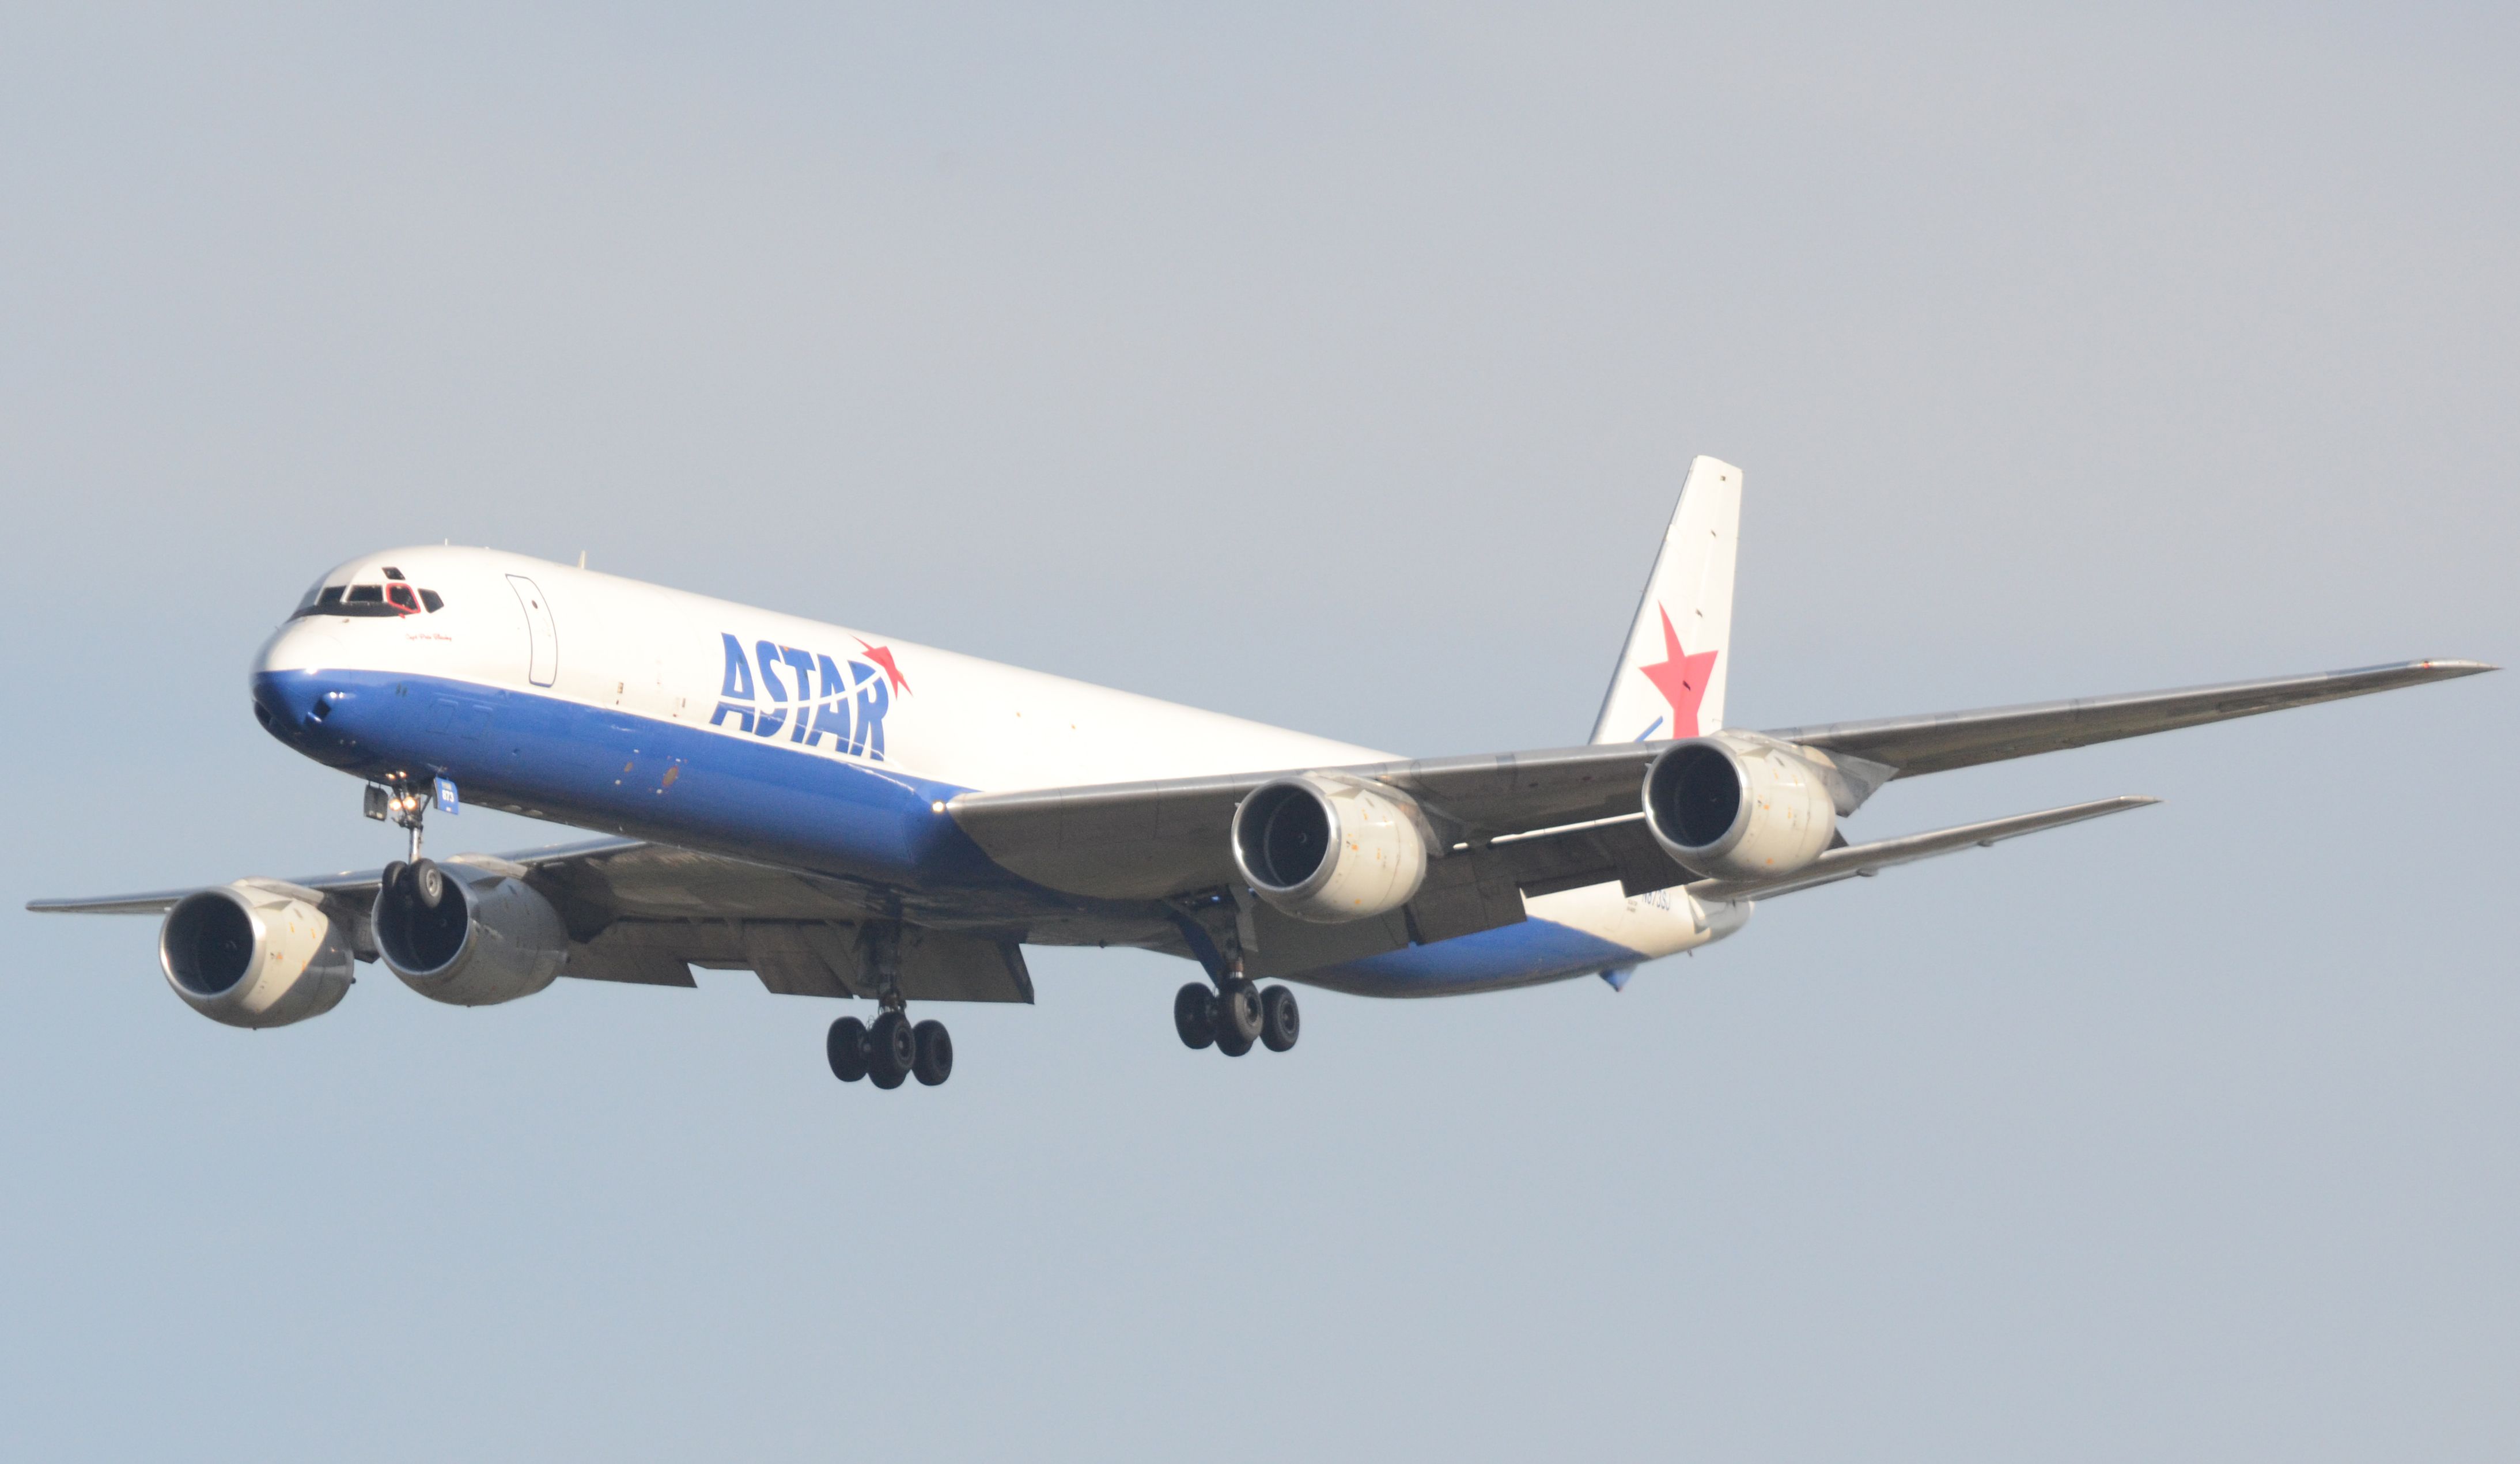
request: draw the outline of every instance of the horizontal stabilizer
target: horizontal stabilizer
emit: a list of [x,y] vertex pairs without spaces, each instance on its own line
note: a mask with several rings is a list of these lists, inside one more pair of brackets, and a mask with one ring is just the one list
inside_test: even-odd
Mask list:
[[1854,877],[1870,876],[1889,866],[1929,858],[2155,803],[2160,800],[2143,796],[2125,796],[1877,842],[1832,848],[1799,871],[1770,878],[1695,882],[1683,888],[1701,902],[1772,897]]

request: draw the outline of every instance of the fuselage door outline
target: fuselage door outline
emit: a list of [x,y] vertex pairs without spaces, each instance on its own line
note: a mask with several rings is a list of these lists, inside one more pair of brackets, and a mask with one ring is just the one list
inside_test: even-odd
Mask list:
[[509,574],[507,579],[518,598],[525,618],[529,636],[529,680],[534,686],[549,687],[556,682],[558,660],[556,627],[547,598],[532,579],[522,575]]

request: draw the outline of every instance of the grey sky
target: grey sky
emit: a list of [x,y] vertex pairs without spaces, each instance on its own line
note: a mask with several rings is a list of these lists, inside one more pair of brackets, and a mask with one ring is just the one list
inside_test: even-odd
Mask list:
[[[391,851],[347,784],[260,735],[242,691],[249,652],[316,572],[361,550],[430,538],[501,544],[1418,754],[1579,741],[1690,452],[1747,470],[1732,717],[1767,726],[2447,655],[2513,659],[2520,136],[2514,21],[2491,7],[1669,15],[1658,11],[919,7],[889,19],[762,7],[227,11],[0,7],[0,450],[15,820],[0,890],[22,899],[376,863]],[[2520,1442],[2516,1145],[2510,674],[1893,787],[1856,821],[1859,836],[2138,791],[2166,806],[1765,906],[1741,938],[1636,980],[1413,1005],[1310,994],[1297,1054],[1231,1065],[1171,1037],[1172,964],[1129,953],[1040,953],[1037,1009],[954,1014],[962,1070],[934,1093],[842,1090],[820,1067],[826,1008],[722,975],[693,993],[562,985],[507,1009],[439,1009],[372,967],[338,1013],[259,1036],[202,1023],[161,988],[148,921],[8,920],[0,1080],[0,1452],[15,1457],[934,1457],[2506,1458]],[[441,846],[514,847],[554,831],[471,811]]]

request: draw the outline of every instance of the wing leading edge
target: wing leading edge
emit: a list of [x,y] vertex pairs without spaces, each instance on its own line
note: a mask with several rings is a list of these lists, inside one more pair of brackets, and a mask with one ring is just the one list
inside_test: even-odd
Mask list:
[[[1445,850],[1414,909],[1430,939],[1518,921],[1523,897],[1617,880],[1632,894],[1689,883],[1645,833],[1636,808],[1643,768],[1668,743],[1641,743],[1372,764],[1337,770],[1410,793],[1427,812]],[[794,982],[765,980],[777,990],[848,985],[847,964],[820,951],[788,962],[785,926],[836,926],[868,918],[860,892],[806,874],[630,840],[601,840],[478,860],[533,876],[570,918],[573,937],[592,945],[571,974],[660,984],[688,983],[683,965],[797,969]],[[947,805],[958,824],[1002,866],[1051,889],[1105,899],[1158,899],[1221,887],[1236,879],[1227,846],[1233,810],[1246,793],[1282,770],[1181,780],[960,796]],[[1870,784],[2495,670],[2471,661],[2427,661],[2311,675],[1967,711],[1794,728],[1764,734],[1878,773]],[[2114,800],[2065,810],[1966,829],[1835,849],[1790,880],[1796,890],[1886,865],[2140,804],[2141,800]],[[161,914],[192,889],[27,902],[42,913]],[[382,872],[364,869],[291,881],[361,920]],[[1693,888],[1711,898],[1772,897],[1787,886]],[[1027,999],[1029,981],[1011,970],[1003,980],[1000,999]]]
[[1955,712],[1790,728],[1768,733],[1778,740],[1890,765],[1902,776],[1916,776],[2472,675],[2498,668],[2474,661],[2443,660],[2405,663],[2305,675]]
[[[584,980],[692,987],[691,967],[753,971],[771,992],[839,997],[875,995],[877,982],[859,938],[864,923],[883,911],[864,891],[822,877],[642,841],[610,839],[539,848],[511,855],[460,854],[446,860],[522,879],[553,903],[568,929],[566,975]],[[944,930],[906,928],[899,952],[899,985],[906,995],[921,1000],[1029,1002],[1034,998],[1028,971],[1012,930]],[[378,959],[367,921],[383,871],[374,868],[270,883],[317,902],[348,931],[355,955]],[[129,894],[28,901],[27,908],[38,913],[161,914],[202,887]]]
[[[1162,898],[1213,888],[1235,879],[1227,843],[1234,808],[1248,792],[1274,777],[1311,769],[1272,769],[1178,780],[961,795],[946,805],[958,824],[999,864],[1049,889],[1106,898]],[[1763,734],[1851,763],[1868,763],[1859,797],[1892,778],[1938,772],[2471,675],[2497,668],[2474,661],[2433,660],[2306,675],[1974,710],[1790,728]],[[1588,837],[1599,856],[1583,867],[1620,872],[1643,852],[1634,834],[1607,829],[1636,813],[1642,771],[1668,742],[1649,742],[1370,764],[1332,770],[1398,788],[1419,801],[1448,849],[1485,848],[1495,842],[1581,826],[1604,826]],[[1576,878],[1579,872],[1533,856],[1536,883]]]

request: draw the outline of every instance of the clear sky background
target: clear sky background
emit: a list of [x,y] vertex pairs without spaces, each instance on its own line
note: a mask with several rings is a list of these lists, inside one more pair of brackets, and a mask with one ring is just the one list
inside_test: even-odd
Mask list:
[[[143,8],[0,7],[0,461],[10,835],[0,855],[0,1454],[15,1458],[961,1458],[2507,1459],[2520,1449],[2520,965],[2512,954],[2520,672],[1894,786],[1853,821],[1859,838],[2130,792],[2165,806],[1767,905],[1740,938],[1635,980],[1423,1004],[1307,994],[1303,1046],[1236,1063],[1179,1047],[1168,1003],[1188,968],[1131,952],[1037,952],[1038,1007],[951,1013],[962,1067],[939,1091],[838,1086],[820,1052],[833,1009],[721,973],[688,992],[569,983],[508,1008],[439,1008],[376,969],[324,1020],[254,1035],[202,1022],[162,988],[150,921],[29,917],[21,900],[381,863],[395,847],[346,781],[262,736],[244,694],[248,658],[315,572],[369,548],[453,537],[594,566],[1420,755],[1581,741],[1691,452],[1747,470],[1732,714],[1763,727],[2443,656],[2519,656],[2520,36],[2508,6],[2136,6],[2061,21],[1984,11],[1376,8],[702,7]],[[438,848],[529,846],[560,832],[476,811],[433,831]]]

